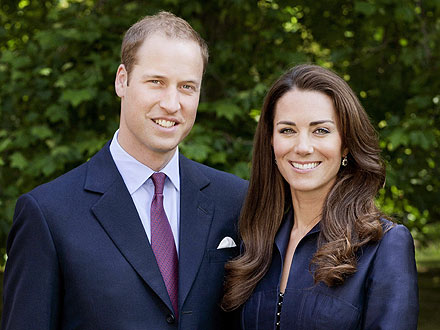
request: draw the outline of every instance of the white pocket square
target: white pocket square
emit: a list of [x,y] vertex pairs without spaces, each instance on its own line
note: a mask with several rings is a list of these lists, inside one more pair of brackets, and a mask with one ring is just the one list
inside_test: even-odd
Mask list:
[[232,238],[227,236],[228,237],[224,237],[218,246],[217,249],[221,249],[228,248],[236,247],[236,244]]

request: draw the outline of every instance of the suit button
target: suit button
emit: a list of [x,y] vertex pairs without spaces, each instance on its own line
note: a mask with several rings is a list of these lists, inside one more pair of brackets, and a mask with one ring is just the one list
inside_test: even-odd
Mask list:
[[166,322],[169,324],[173,324],[175,322],[175,318],[174,315],[170,314],[169,313],[166,317]]

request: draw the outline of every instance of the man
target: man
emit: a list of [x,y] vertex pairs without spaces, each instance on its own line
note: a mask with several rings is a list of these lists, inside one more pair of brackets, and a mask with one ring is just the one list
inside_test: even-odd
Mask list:
[[116,74],[115,89],[121,100],[120,126],[112,140],[88,162],[53,181],[37,188],[19,198],[7,246],[8,258],[4,281],[3,329],[150,329],[154,330],[169,329],[207,330],[228,328],[227,318],[218,307],[221,297],[225,262],[238,253],[236,225],[246,188],[244,180],[191,161],[178,153],[178,145],[192,128],[196,115],[203,73],[208,57],[206,44],[187,22],[169,13],[163,12],[137,22],[127,32],[122,43],[122,60]]

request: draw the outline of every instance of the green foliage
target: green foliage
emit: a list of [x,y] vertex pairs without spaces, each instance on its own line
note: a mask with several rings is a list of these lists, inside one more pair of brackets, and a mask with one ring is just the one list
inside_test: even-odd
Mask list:
[[324,1],[240,0],[235,1],[171,0],[131,1],[109,0],[71,0],[22,1],[4,0],[0,3],[0,175],[0,246],[4,247],[17,197],[37,185],[52,179],[88,159],[110,138],[118,126],[119,102],[114,92],[113,81],[119,61],[120,45],[124,31],[142,16],[154,13],[161,9],[169,10],[189,21],[208,42],[210,49],[210,63],[205,76],[197,122],[190,135],[180,147],[188,157],[248,178],[253,135],[264,95],[268,88],[283,71],[298,63],[313,62],[335,70],[346,79],[358,95],[378,129],[388,168],[387,185],[379,194],[378,202],[384,210],[409,227],[420,239],[429,238],[440,218],[439,188],[440,96],[439,64],[440,4],[438,0],[415,1],[403,0]]

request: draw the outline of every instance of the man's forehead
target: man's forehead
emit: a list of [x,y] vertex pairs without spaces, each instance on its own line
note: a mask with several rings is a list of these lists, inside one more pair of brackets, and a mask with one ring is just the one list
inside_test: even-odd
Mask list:
[[196,46],[201,50],[201,48],[197,41],[189,37],[177,36],[172,36],[160,31],[156,31],[158,32],[153,32],[146,35],[142,42],[139,44],[138,51],[147,43],[157,43],[159,44],[164,43],[170,41],[175,42],[192,44]]
[[[139,53],[146,50],[153,49],[157,47],[162,47],[170,41],[174,43],[178,43],[182,44],[188,43],[188,45],[196,46],[200,53],[200,57],[203,64],[203,59],[202,50],[199,44],[194,40],[188,38],[170,37],[162,33],[158,32],[149,35],[145,37],[143,41],[139,44],[134,57],[134,63],[137,64],[139,57]],[[148,44],[147,49],[144,45]]]
[[[146,38],[137,50],[136,53],[134,64],[147,67],[154,67],[161,66],[171,70],[170,65],[176,69],[179,67],[186,66],[190,71],[200,66],[203,70],[203,58],[200,46],[193,40],[177,38],[173,38],[160,34],[156,34]],[[157,74],[161,74],[159,71]]]

